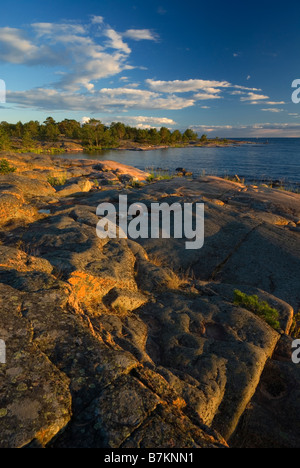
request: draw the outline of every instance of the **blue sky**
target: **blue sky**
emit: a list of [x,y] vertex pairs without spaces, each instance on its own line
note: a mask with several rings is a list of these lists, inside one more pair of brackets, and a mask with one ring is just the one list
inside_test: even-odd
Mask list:
[[51,1],[51,2],[12,0],[1,5],[0,24],[0,78],[7,83],[7,103],[0,106],[0,120],[12,122],[34,120],[42,121],[51,114],[57,121],[68,117],[83,120],[88,117],[98,118],[104,122],[120,121],[143,128],[166,126],[172,129],[192,127],[201,134],[206,133],[212,136],[253,137],[300,136],[300,106],[292,103],[292,82],[300,77],[298,44],[300,37],[300,2],[289,2],[284,9],[281,4],[264,0],[251,2],[219,1],[214,2],[166,0],[146,2],[126,0]]

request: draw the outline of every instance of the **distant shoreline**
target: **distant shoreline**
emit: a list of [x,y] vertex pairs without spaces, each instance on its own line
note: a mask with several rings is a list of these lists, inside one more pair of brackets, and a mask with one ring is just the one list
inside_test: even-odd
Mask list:
[[185,144],[161,145],[142,145],[139,143],[131,141],[127,141],[121,142],[119,146],[107,147],[86,147],[73,140],[64,139],[54,143],[52,142],[41,142],[41,146],[33,148],[23,148],[15,141],[15,147],[10,150],[12,153],[41,154],[52,154],[85,153],[96,153],[102,151],[135,151],[140,152],[181,148],[213,148],[236,147],[246,145],[252,145],[261,144],[261,142],[243,140],[221,139],[213,139],[202,142],[198,141]]

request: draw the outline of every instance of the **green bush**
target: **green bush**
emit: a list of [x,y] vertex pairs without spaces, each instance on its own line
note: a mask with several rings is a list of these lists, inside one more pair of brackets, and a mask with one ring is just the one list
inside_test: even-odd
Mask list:
[[66,184],[67,180],[67,177],[63,175],[58,177],[50,176],[49,176],[47,180],[49,184],[53,186],[54,187],[58,186],[62,186]]
[[7,174],[15,172],[17,169],[9,164],[9,163],[6,159],[2,159],[0,162],[0,174],[4,175]]
[[275,309],[270,306],[267,302],[259,300],[258,296],[254,295],[250,296],[238,290],[235,290],[234,295],[234,302],[235,304],[243,307],[248,310],[252,312],[263,319],[272,327],[276,330],[280,330],[281,326],[278,320],[279,318],[279,312]]
[[299,339],[300,337],[300,311],[294,316],[293,321],[293,322],[291,330],[291,336],[296,339]]

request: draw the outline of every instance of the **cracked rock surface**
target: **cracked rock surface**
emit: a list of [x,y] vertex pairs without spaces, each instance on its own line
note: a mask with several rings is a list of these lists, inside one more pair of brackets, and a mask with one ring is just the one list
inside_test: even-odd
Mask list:
[[[13,176],[0,176],[0,337],[7,345],[6,365],[0,364],[0,447],[103,448],[167,448],[296,447],[300,445],[299,408],[299,366],[292,363],[290,330],[300,303],[300,239],[299,235],[300,195],[264,188],[254,188],[212,177],[189,180],[183,177],[136,187],[128,187],[129,177],[144,179],[148,176],[135,169],[107,162],[75,161],[46,157],[11,157],[10,161],[19,168]],[[102,201],[117,204],[120,193],[128,195],[128,203],[177,202],[182,203],[205,202],[205,245],[200,251],[185,250],[185,239],[99,239],[96,234],[96,208]],[[252,312],[234,304],[234,289],[257,296],[278,310],[281,330],[275,330]],[[47,181],[48,173],[54,170],[67,172],[72,180],[65,188],[53,188]],[[10,201],[14,209],[10,212],[7,196]]]

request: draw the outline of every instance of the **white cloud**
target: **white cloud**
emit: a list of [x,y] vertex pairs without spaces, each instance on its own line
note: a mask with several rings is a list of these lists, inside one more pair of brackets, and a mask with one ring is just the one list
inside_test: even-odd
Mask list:
[[196,100],[204,100],[221,99],[220,93],[231,88],[237,89],[230,94],[250,94],[249,92],[257,91],[257,88],[249,88],[242,86],[232,84],[226,81],[203,80],[199,79],[193,79],[182,81],[183,80],[165,81],[156,81],[149,78],[146,82],[151,89],[158,92],[167,93],[184,93],[201,91],[192,96]]
[[227,88],[231,86],[227,81],[211,81],[207,80],[193,79],[182,81],[183,80],[165,81],[157,81],[150,79],[146,80],[146,82],[149,86],[152,89],[159,92],[170,93],[177,93],[196,92],[200,90],[210,90],[217,88]]
[[158,37],[155,33],[148,29],[140,29],[142,30],[134,29],[130,29],[123,33],[123,37],[126,37],[130,39],[138,41],[143,40],[149,40],[156,41]]
[[[66,23],[33,23],[30,28],[27,35],[22,29],[8,28],[0,28],[0,62],[16,64],[32,65],[45,65],[49,67],[62,67],[55,73],[61,78],[51,85],[56,88],[75,91],[83,87],[92,92],[94,88],[94,83],[104,78],[118,74],[133,67],[126,62],[131,51],[118,33],[110,28],[106,28],[106,36],[110,41],[99,43],[99,35],[95,39],[89,35],[89,25],[84,27],[80,24]],[[109,48],[116,49],[113,53]]]
[[165,97],[160,94],[145,90],[141,90],[125,88],[111,89],[105,88],[98,92],[84,94],[71,92],[63,92],[52,89],[38,88],[28,91],[20,91],[16,92],[8,91],[7,98],[7,103],[18,103],[20,106],[50,111],[61,110],[79,111],[102,112],[111,112],[116,108],[121,110],[134,109],[155,109],[178,110],[193,106],[196,102],[191,99],[186,99],[173,95]]
[[[259,94],[260,90],[232,84],[226,81],[196,79],[165,81],[150,79],[146,80],[146,89],[140,89],[138,83],[128,83],[127,71],[134,68],[129,60],[131,49],[124,39],[125,37],[136,41],[145,40],[157,41],[158,37],[151,29],[128,29],[125,33],[120,33],[104,22],[103,16],[91,16],[88,23],[66,21],[58,23],[36,22],[24,29],[10,28],[0,28],[0,63],[20,64],[30,66],[42,65],[48,67],[53,81],[43,88],[7,93],[7,100],[21,106],[44,110],[65,110],[89,112],[112,112],[119,108],[123,112],[129,109],[148,109],[179,110],[194,106],[198,102],[199,109],[202,101],[217,100],[224,98],[225,93],[240,96],[241,101],[256,104],[266,100],[269,106],[280,105],[284,102],[267,101],[270,97]],[[96,85],[103,79],[112,77],[118,75],[121,87],[115,88],[104,88],[98,92]],[[146,122],[141,121],[137,123],[143,125],[156,124],[148,119]],[[173,125],[166,121],[165,125]],[[203,110],[209,106],[202,106]],[[276,112],[276,106],[272,112]]]
[[283,109],[275,108],[269,108],[265,109],[261,109],[261,111],[267,112],[278,113],[283,111]]
[[197,101],[204,100],[208,100],[219,99],[223,98],[221,96],[217,94],[217,92],[213,94],[205,93],[198,93],[193,96]]
[[282,105],[287,104],[283,101],[277,101],[279,102],[273,101],[267,101],[266,104],[271,105]]
[[93,24],[103,24],[104,22],[104,18],[101,16],[97,16],[93,15],[91,18],[92,25]]
[[258,124],[231,126],[230,125],[224,126],[204,125],[195,125],[190,127],[199,134],[208,133],[212,136],[226,137],[231,138],[237,137],[244,138],[251,137],[255,138],[262,137],[260,138],[283,137],[295,137],[299,136],[300,127],[300,123],[295,123],[291,124],[287,123],[262,123]]
[[38,53],[38,47],[33,44],[29,39],[27,39],[24,32],[18,29],[6,27],[0,29],[0,61],[12,63],[17,64],[21,64],[26,61],[30,63],[34,61]]
[[39,37],[46,36],[50,36],[58,34],[69,34],[74,35],[81,34],[85,34],[85,29],[82,25],[78,24],[70,23],[34,23],[30,25],[35,31]]
[[82,126],[83,125],[89,122],[91,119],[90,117],[82,117],[81,122]]
[[251,101],[255,102],[263,100],[265,100],[269,99],[269,97],[264,95],[256,94],[252,92],[251,92],[246,95],[248,96],[241,97],[241,101]]
[[123,117],[117,117],[120,119],[125,123],[129,125],[133,125],[138,127],[139,128],[159,128],[162,126],[172,126],[176,125],[176,122],[172,119],[171,119],[164,117],[163,118],[159,117],[136,116],[125,116],[127,117],[121,116]]
[[111,29],[106,29],[104,34],[109,38],[109,42],[108,40],[106,44],[109,48],[111,48],[123,51],[124,53],[129,54],[131,53],[131,50],[127,44],[123,42],[122,36],[114,30],[110,28]]

